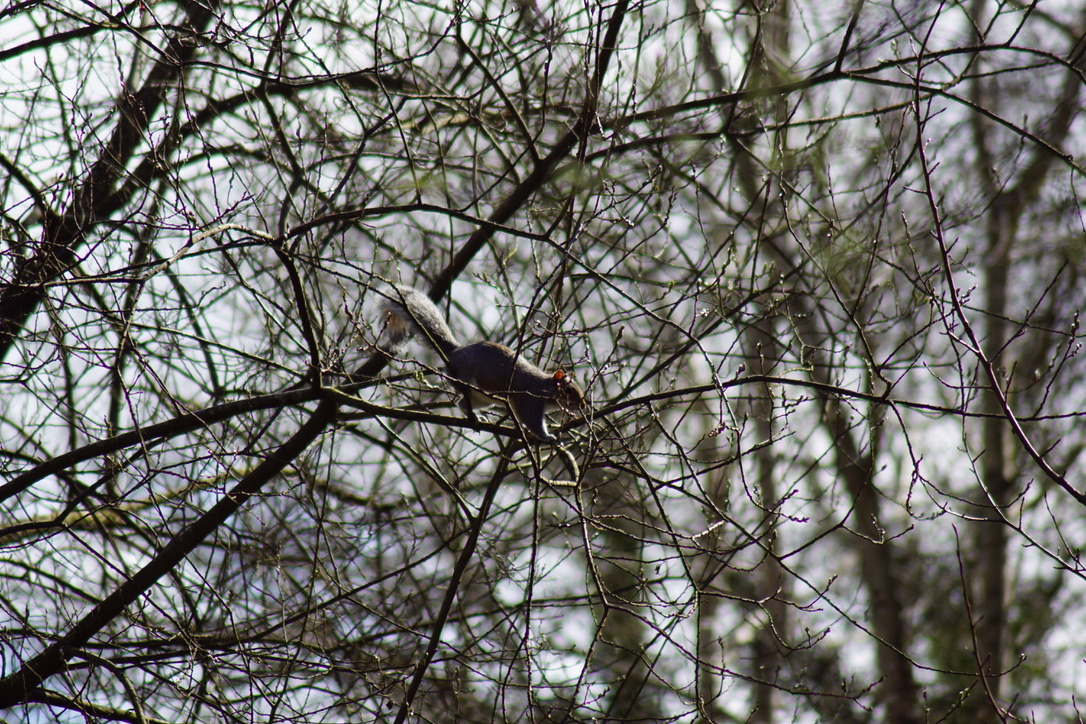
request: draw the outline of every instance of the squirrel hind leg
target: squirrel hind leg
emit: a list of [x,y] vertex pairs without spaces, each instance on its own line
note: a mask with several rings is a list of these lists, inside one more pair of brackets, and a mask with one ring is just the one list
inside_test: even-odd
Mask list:
[[470,388],[462,387],[457,384],[457,390],[460,395],[458,405],[465,417],[474,422],[478,422],[478,418],[475,413],[472,401],[472,396]]

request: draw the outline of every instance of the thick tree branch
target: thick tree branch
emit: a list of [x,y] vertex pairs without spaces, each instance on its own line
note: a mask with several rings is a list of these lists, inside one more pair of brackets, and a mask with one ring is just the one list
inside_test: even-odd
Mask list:
[[[164,56],[153,66],[141,89],[131,92],[124,90],[117,102],[117,126],[73,197],[70,207],[62,215],[47,213],[40,242],[29,255],[16,260],[10,279],[0,287],[0,361],[7,356],[26,323],[46,294],[45,283],[68,270],[76,261],[76,250],[84,243],[87,232],[96,224],[108,218],[127,203],[132,193],[114,194],[114,187],[125,174],[128,165],[140,146],[146,142],[150,124],[174,87],[185,66],[196,55],[198,44],[172,37]],[[189,2],[184,5],[189,26],[196,31],[204,30],[214,17],[214,3]]]
[[337,404],[327,400],[320,403],[315,411],[290,439],[267,457],[206,513],[178,534],[146,565],[76,623],[67,633],[13,673],[0,681],[0,710],[16,706],[44,681],[64,670],[66,663],[97,633],[152,587],[160,578],[171,570],[266,484],[299,456],[335,420]]

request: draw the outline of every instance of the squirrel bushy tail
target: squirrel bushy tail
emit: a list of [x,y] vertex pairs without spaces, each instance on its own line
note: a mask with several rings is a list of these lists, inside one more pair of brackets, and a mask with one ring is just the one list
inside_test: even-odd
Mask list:
[[385,326],[383,348],[391,354],[401,354],[409,341],[417,336],[423,336],[431,346],[440,353],[445,361],[461,346],[435,305],[424,293],[411,287],[393,286],[385,294],[385,298],[381,305],[381,311]]

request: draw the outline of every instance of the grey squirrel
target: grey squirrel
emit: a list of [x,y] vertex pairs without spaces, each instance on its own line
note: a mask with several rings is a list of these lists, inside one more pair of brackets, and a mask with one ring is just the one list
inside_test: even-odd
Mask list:
[[507,346],[489,341],[460,345],[437,307],[422,291],[409,287],[395,286],[386,292],[381,308],[384,326],[383,349],[391,354],[398,354],[410,339],[420,334],[444,359],[447,372],[453,384],[461,394],[460,407],[469,420],[477,420],[473,407],[492,405],[505,400],[523,428],[540,441],[556,444],[557,438],[548,432],[544,417],[547,410],[558,408],[575,411],[584,404],[584,395],[578,385],[562,369],[549,374],[526,360]]

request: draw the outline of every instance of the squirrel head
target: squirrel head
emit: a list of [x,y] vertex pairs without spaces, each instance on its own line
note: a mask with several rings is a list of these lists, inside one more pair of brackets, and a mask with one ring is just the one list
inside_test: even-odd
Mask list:
[[585,397],[579,386],[573,381],[572,376],[560,369],[551,376],[555,386],[554,401],[567,411],[575,412],[585,404]]

